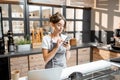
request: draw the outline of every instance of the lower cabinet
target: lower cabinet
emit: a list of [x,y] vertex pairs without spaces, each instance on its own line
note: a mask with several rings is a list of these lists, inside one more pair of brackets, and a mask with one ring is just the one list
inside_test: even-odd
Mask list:
[[[80,65],[81,64],[90,62],[90,58],[92,58],[92,61],[94,61],[108,59],[118,57],[120,57],[120,53],[109,51],[110,50],[105,50],[97,48],[92,48],[92,53],[89,52],[91,52],[91,48],[89,47],[85,48],[81,48],[72,50],[70,50],[71,54],[71,56],[69,60],[67,61],[67,65],[68,67],[73,66],[77,65],[76,64]],[[10,62],[9,62],[3,65],[5,66],[5,65],[10,63],[10,70],[11,72],[15,70],[19,70],[20,72],[20,77],[27,76],[27,72],[30,70],[43,69],[44,69],[45,63],[43,57],[43,55],[41,54],[33,54],[29,55],[20,56],[16,57],[18,56],[14,57],[10,57],[10,60]],[[5,59],[6,60],[8,61],[6,61],[2,60],[1,58],[1,62],[0,60],[1,64],[3,64],[5,62],[9,61],[9,60],[7,60],[8,58],[5,58]],[[1,67],[0,70],[4,69],[4,67]],[[8,71],[9,74],[9,70],[8,69],[6,72],[7,75],[7,71]],[[77,52],[78,50],[78,54]]]
[[10,58],[10,67],[11,65],[10,69],[11,67],[11,72],[15,70],[19,70],[20,72],[20,77],[25,76],[27,75],[28,69],[28,56],[23,56],[25,57],[14,57]]
[[92,61],[102,60],[100,59],[102,59],[99,55],[99,49],[97,48],[92,48]]
[[90,48],[80,48],[82,49],[78,49],[78,65],[81,64],[90,62]]
[[107,50],[100,49],[96,48],[93,48],[93,54],[92,52],[93,56],[93,60],[92,58],[93,61],[102,60],[113,58],[118,57],[120,57],[120,53],[114,52]]
[[67,67],[74,66],[76,65],[76,58],[77,54],[76,56],[76,50],[70,50],[71,56],[69,60],[67,60]]
[[42,54],[37,54],[35,55],[29,55],[29,62],[30,70],[43,69],[45,65],[44,61],[43,56]]
[[[88,47],[89,48],[84,48],[73,50],[71,50],[71,56],[69,60],[67,61],[67,65],[68,67],[72,66],[76,66],[74,65],[79,64],[77,65],[90,62],[90,48]],[[78,50],[78,53],[75,51]]]
[[120,57],[120,53],[110,51],[110,58]]
[[35,55],[30,55],[19,57],[11,57],[10,60],[10,66],[11,72],[17,70],[21,71],[20,72],[20,77],[27,76],[28,69],[29,70],[43,69],[44,68],[44,64],[45,64],[43,59],[42,54],[33,54]]
[[99,53],[99,57],[104,60],[106,59],[110,59],[110,51],[106,50],[101,50],[100,48]]
[[93,61],[102,60],[110,59],[112,56],[110,58],[110,51],[101,49],[95,48],[93,48]]

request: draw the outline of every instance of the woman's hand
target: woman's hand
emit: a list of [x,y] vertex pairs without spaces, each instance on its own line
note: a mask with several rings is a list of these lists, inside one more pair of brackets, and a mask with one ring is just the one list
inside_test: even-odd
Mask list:
[[70,49],[70,45],[68,41],[67,43],[63,43],[63,44],[66,49],[66,60],[69,60],[71,55]]
[[56,48],[57,46],[57,48],[60,47],[63,42],[63,40],[62,39],[58,39],[57,42]]
[[63,43],[63,44],[66,49],[66,51],[70,50],[70,46],[69,42],[65,42],[67,43]]

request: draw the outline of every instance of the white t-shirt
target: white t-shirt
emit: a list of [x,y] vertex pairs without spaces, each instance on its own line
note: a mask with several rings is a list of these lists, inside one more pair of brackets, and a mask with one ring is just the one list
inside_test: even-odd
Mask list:
[[[49,35],[47,35],[43,37],[42,44],[42,48],[46,49],[50,49],[51,47],[51,36]],[[61,33],[61,37],[64,41],[67,37],[67,36],[62,34]]]

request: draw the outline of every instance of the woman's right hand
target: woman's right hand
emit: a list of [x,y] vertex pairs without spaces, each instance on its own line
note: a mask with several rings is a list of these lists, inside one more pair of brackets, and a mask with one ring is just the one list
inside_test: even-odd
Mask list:
[[63,40],[62,39],[58,39],[57,42],[56,47],[59,48],[63,42]]

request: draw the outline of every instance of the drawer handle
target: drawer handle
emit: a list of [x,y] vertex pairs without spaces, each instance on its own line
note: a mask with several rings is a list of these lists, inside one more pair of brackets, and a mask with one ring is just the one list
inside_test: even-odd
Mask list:
[[81,50],[84,51],[88,51],[86,50]]
[[30,58],[33,59],[33,57]]

